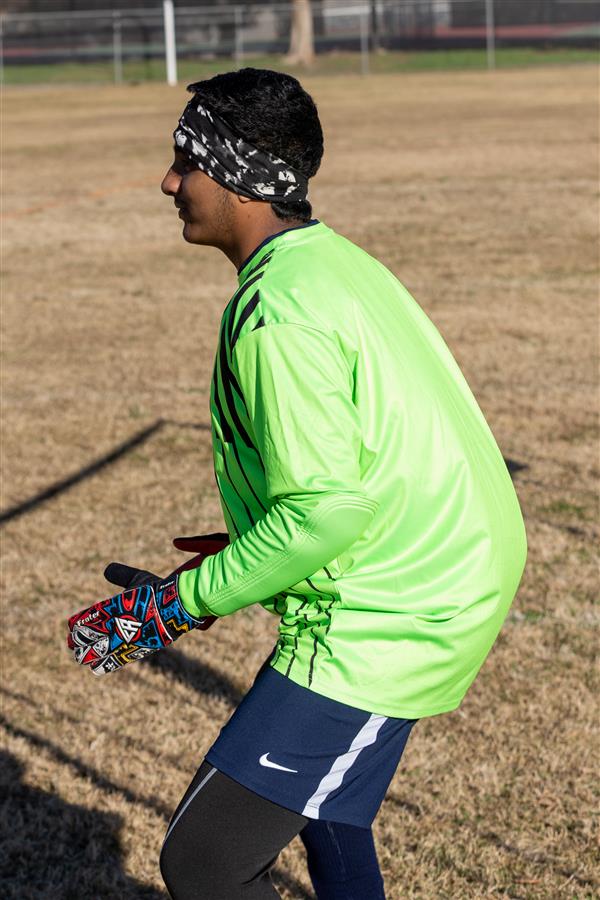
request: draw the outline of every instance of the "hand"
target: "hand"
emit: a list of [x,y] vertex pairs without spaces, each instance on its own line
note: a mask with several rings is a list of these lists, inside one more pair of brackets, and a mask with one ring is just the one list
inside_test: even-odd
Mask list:
[[[85,609],[70,618],[67,644],[74,652],[74,657],[80,664],[89,665],[96,676],[104,674],[165,647],[191,628],[206,630],[217,620],[213,615],[195,619],[184,609],[177,592],[177,577],[180,572],[200,566],[205,557],[218,552],[229,543],[229,536],[221,532],[188,538],[176,538],[173,542],[178,549],[201,552],[188,560],[165,579],[148,571],[113,562],[106,567],[104,575],[109,582],[125,588],[124,592]],[[163,617],[174,613],[175,617],[166,622]],[[172,582],[174,587],[167,590]]]
[[201,625],[204,620],[192,617],[185,609],[179,598],[177,574],[161,579],[149,573],[114,564],[106,568],[108,573],[114,576],[116,567],[138,574],[139,585],[82,610],[69,619],[69,633],[67,642],[78,664],[89,665],[95,675],[103,675],[168,646],[181,635]]
[[[120,563],[112,562],[105,569],[104,576],[109,582],[128,589],[156,581],[160,581],[159,577],[147,571]],[[208,540],[202,546],[203,552],[189,559],[174,571],[170,577],[174,576],[186,570],[199,567],[206,556],[219,552],[223,545],[219,543]],[[200,630],[207,630],[218,618],[214,616],[207,616],[199,620],[197,627]],[[177,547],[179,541],[185,543],[186,548],[190,544],[190,549],[194,549],[203,538],[182,538],[175,539],[174,543]],[[206,536],[210,539],[214,536]]]

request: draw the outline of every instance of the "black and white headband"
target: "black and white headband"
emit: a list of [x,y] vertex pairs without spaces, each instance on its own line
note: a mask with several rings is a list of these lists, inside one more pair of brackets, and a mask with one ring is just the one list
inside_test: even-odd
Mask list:
[[226,122],[193,98],[187,105],[173,134],[176,146],[204,172],[224,187],[234,192],[253,199],[275,202],[305,201],[308,191],[308,178],[276,156],[261,150],[234,134]]

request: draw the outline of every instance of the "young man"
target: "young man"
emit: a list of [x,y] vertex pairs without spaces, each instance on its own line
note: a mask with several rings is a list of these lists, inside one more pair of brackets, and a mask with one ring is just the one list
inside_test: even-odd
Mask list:
[[172,818],[161,853],[162,874],[172,897],[224,900],[277,897],[268,872],[282,849],[298,832],[307,848],[308,866],[319,900],[376,900],[385,896],[370,829],[416,719],[456,709],[492,646],[517,589],[526,560],[526,538],[520,508],[505,463],[473,395],[438,331],[397,279],[382,264],[311,215],[306,186],[320,165],[324,142],[315,104],[293,77],[265,70],[244,69],[189,86],[193,95],[175,131],[175,158],[161,185],[179,210],[186,242],[219,247],[238,270],[238,288],[222,314],[210,396],[215,475],[231,544],[210,550],[187,571],[162,580],[146,572],[119,582],[132,588],[71,618],[69,642],[77,659],[102,674],[170,643],[182,633],[257,602],[280,618],[277,643],[250,690],[209,751]]

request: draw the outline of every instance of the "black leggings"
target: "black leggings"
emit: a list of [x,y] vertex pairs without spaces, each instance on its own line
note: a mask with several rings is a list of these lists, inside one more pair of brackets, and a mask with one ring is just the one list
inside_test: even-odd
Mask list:
[[161,873],[173,900],[271,900],[279,896],[271,880],[270,871],[282,849],[299,833],[305,846],[309,871],[319,900],[359,900],[384,898],[383,885],[377,862],[371,829],[312,820],[263,798],[236,782],[204,760],[175,811],[168,829],[160,856]]

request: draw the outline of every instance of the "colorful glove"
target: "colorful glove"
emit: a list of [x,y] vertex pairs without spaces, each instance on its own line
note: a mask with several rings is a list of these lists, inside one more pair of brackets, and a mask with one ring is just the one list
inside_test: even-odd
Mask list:
[[194,619],[184,608],[179,598],[177,587],[178,574],[162,580],[155,578],[82,610],[69,619],[68,646],[73,650],[75,660],[82,665],[90,665],[94,674],[101,675],[111,672],[130,662],[140,659],[169,645],[181,635],[202,624],[203,620]]
[[206,631],[217,618],[210,615],[197,620],[186,611],[178,595],[178,576],[181,571],[198,567],[206,556],[219,552],[229,541],[228,535],[219,533],[191,538],[175,539],[174,544],[181,549],[201,552],[186,562],[165,579],[147,571],[117,563],[108,564],[104,574],[108,581],[127,589],[123,592],[87,608],[69,618],[67,643],[78,663],[90,666],[95,675],[103,675],[135,660],[140,659],[169,645],[181,635],[195,627]]

